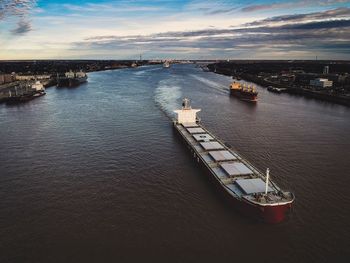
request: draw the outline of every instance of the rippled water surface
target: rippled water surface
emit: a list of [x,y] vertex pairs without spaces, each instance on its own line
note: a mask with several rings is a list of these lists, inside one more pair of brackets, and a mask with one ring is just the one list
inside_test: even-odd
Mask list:
[[[350,109],[346,107],[284,94],[273,94],[259,87],[259,103],[252,105],[229,96],[228,88],[231,78],[204,72],[192,65],[175,65],[168,69],[157,66],[89,73],[89,82],[77,88],[49,88],[45,96],[21,105],[0,105],[0,262],[238,262],[342,262],[349,262],[350,256]],[[238,213],[224,201],[191,158],[183,144],[173,131],[170,120],[172,110],[179,107],[183,96],[191,97],[193,107],[201,108],[200,117],[207,128],[238,151],[260,169],[270,168],[273,179],[283,188],[292,190],[297,198],[291,217],[284,224],[268,225],[253,221]]]

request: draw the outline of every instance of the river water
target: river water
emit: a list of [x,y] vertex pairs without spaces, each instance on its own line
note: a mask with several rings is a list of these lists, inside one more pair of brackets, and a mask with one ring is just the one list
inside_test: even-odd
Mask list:
[[[49,88],[45,96],[21,105],[0,104],[0,262],[238,262],[349,262],[350,256],[350,109],[343,106],[285,94],[273,94],[259,87],[259,103],[252,105],[229,96],[231,78],[202,71],[193,65],[175,65],[168,69],[154,66],[90,73],[88,82],[77,88]],[[216,135],[235,149],[261,170],[270,168],[271,176],[278,185],[295,193],[296,201],[289,220],[277,225],[268,225],[254,221],[240,214],[224,201],[193,160],[182,142],[173,131],[170,120],[172,110],[180,107],[183,96],[191,97],[193,107],[202,109],[200,116],[205,126]]]

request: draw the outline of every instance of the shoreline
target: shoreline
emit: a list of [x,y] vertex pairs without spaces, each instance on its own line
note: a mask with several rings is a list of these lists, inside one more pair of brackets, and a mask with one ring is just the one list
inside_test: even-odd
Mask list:
[[[5,103],[9,100],[10,96],[9,95],[9,91],[14,92],[17,88],[21,94],[29,94],[32,92],[28,91],[28,87],[35,83],[35,75],[29,75],[34,78],[30,80],[19,80],[6,83],[0,85],[0,103]],[[159,64],[161,63],[150,63],[144,61],[143,63],[137,64],[120,64],[109,67],[97,68],[90,70],[84,71],[87,73],[99,72],[103,71],[116,70],[134,68],[151,65],[150,66]],[[58,78],[54,77],[58,73],[52,74],[50,79],[44,79],[40,80],[43,85],[44,85],[45,89],[50,87],[57,86],[57,79]]]
[[284,89],[283,93],[287,93],[293,95],[301,96],[318,100],[325,101],[342,105],[350,107],[350,97],[341,96],[337,95],[329,94],[321,92],[303,88],[291,87],[286,85],[275,83],[269,82],[263,79],[259,81],[255,76],[251,76],[248,74],[242,74],[240,77],[245,80],[249,81],[261,86],[261,87],[266,88],[271,85],[272,86],[279,88]]
[[252,74],[242,73],[234,75],[227,69],[223,68],[218,68],[216,64],[212,64],[212,66],[208,67],[211,72],[218,74],[232,77],[236,76],[244,80],[251,82],[260,86],[264,88],[268,88],[270,86],[276,87],[282,89],[283,89],[283,93],[287,93],[292,95],[301,96],[308,98],[311,98],[316,100],[325,101],[345,106],[350,107],[350,96],[345,96],[330,94],[323,92],[307,89],[300,87],[293,87],[288,85],[271,82],[263,78],[260,78]]

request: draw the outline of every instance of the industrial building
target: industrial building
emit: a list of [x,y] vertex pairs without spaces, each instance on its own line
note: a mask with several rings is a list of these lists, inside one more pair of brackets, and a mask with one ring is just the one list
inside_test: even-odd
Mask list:
[[316,78],[318,79],[310,80],[310,86],[325,88],[328,87],[332,87],[333,85],[333,81],[331,81],[327,79],[321,78]]

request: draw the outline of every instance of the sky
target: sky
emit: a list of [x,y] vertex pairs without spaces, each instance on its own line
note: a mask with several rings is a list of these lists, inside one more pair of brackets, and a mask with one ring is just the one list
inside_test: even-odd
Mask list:
[[183,0],[106,0],[102,1],[92,0],[46,0],[0,0],[0,60],[35,59],[138,59],[141,53],[143,59],[313,59],[341,59],[350,60],[350,1],[342,0],[303,0],[285,1],[263,0],[255,1],[219,0],[215,1]]

